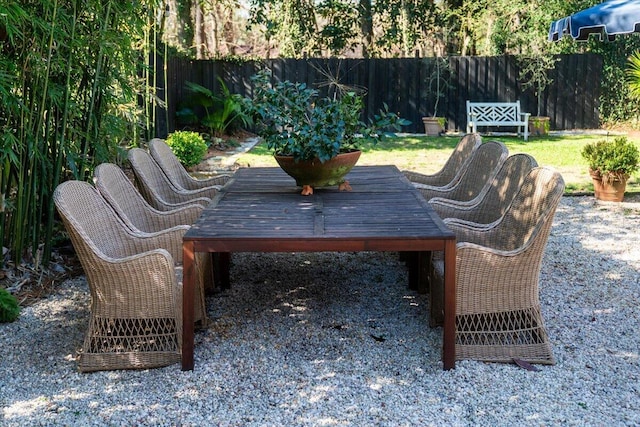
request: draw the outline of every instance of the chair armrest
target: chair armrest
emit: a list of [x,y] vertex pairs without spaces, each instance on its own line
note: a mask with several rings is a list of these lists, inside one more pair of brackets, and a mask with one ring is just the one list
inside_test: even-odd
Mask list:
[[159,248],[166,250],[171,256],[175,263],[182,263],[182,239],[185,233],[189,230],[190,226],[186,225],[181,225],[169,229],[154,233],[134,232],[127,230],[129,241],[125,248],[129,256],[139,253],[150,251]]
[[154,209],[152,214],[155,222],[158,227],[158,230],[166,229],[182,225],[192,225],[201,214],[204,209],[204,206],[197,204],[191,204],[178,207],[172,210],[165,211],[161,211]]
[[467,210],[475,208],[481,201],[481,197],[479,195],[473,199],[466,201],[454,200],[441,197],[435,197],[429,200],[429,202],[435,209],[436,206],[458,210]]
[[457,242],[469,242],[485,246],[496,247],[495,241],[494,236],[499,220],[490,224],[479,224],[454,218],[446,218],[444,221],[447,226],[456,236]]
[[189,194],[185,192],[179,192],[173,191],[168,193],[168,197],[172,200],[167,200],[152,189],[153,194],[155,199],[160,201],[161,204],[166,207],[166,210],[171,210],[193,204],[198,204],[206,208],[211,202],[211,198],[195,195]]
[[210,199],[214,198],[217,193],[219,192],[222,187],[218,185],[192,190],[183,190],[179,191],[179,194],[183,194],[190,198],[199,197],[204,197]]
[[231,175],[223,174],[221,175],[217,175],[209,178],[203,179],[197,179],[193,178],[193,182],[194,181],[198,187],[202,188],[216,186],[223,186],[232,178]]

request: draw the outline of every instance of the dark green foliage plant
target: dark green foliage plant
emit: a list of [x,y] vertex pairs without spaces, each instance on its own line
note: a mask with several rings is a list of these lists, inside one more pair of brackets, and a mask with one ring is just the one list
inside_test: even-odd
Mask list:
[[628,141],[626,137],[618,137],[613,140],[600,140],[596,142],[585,145],[581,153],[583,157],[587,160],[589,168],[593,171],[597,171],[602,177],[604,182],[609,182],[615,180],[626,181],[630,175],[638,171],[640,167],[640,152],[637,146],[632,142]]
[[[220,85],[220,94],[216,95],[213,91],[201,85],[191,82],[186,82],[187,87],[193,94],[189,105],[184,107],[177,111],[178,120],[185,124],[195,124],[199,122],[209,129],[212,137],[229,134],[243,127],[248,127],[251,123],[251,118],[245,110],[242,96],[238,94],[232,94],[222,79],[218,76],[218,81]],[[196,113],[194,107],[202,107],[205,112],[204,116],[200,119]]]
[[365,123],[360,117],[364,106],[363,98],[354,91],[348,90],[336,92],[334,96],[320,97],[319,92],[303,83],[284,81],[271,85],[269,71],[263,71],[253,76],[254,96],[246,101],[255,117],[258,134],[263,137],[270,149],[277,155],[292,155],[296,161],[318,159],[323,162],[332,158],[340,153],[358,149],[359,144],[366,141],[374,143],[389,135],[389,130],[398,131],[409,122],[390,112],[386,106]]
[[197,165],[203,158],[207,151],[208,147],[201,135],[196,132],[190,131],[176,131],[167,137],[166,142],[183,165],[188,168]]
[[18,317],[20,312],[20,308],[17,299],[10,293],[4,288],[0,288],[0,323],[6,323],[15,321]]

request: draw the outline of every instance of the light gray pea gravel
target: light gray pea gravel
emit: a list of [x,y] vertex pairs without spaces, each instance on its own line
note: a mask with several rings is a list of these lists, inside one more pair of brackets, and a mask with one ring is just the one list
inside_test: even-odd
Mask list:
[[397,426],[531,425],[548,426],[640,426],[640,282],[640,203],[607,204],[595,202],[592,197],[565,197],[560,204],[546,251],[540,281],[540,297],[557,364],[531,373],[514,365],[461,361],[453,371],[441,370],[442,329],[428,327],[428,298],[407,289],[407,272],[396,254],[373,253],[265,254],[234,254],[232,270],[233,289],[207,299],[211,327],[196,334],[195,371],[182,373],[179,365],[154,370],[77,373],[74,353],[81,345],[88,317],[89,290],[83,277],[65,282],[55,294],[24,310],[17,322],[0,325],[0,425],[5,426]]

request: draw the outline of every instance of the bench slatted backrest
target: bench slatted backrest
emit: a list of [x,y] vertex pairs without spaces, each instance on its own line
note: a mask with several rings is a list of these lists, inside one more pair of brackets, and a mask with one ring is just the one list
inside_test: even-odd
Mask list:
[[500,125],[501,124],[507,125],[512,124],[515,122],[522,122],[522,118],[520,112],[520,101],[510,103],[477,103],[467,102],[467,115],[469,120],[474,122],[479,125],[486,124]]

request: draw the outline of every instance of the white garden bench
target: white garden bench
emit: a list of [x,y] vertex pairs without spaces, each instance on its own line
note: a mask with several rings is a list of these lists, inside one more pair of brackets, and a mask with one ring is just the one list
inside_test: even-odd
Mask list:
[[467,120],[467,133],[471,132],[476,133],[478,126],[516,126],[518,129],[518,135],[520,135],[520,128],[522,128],[525,142],[528,138],[529,131],[528,126],[528,121],[531,113],[521,113],[520,102],[473,102],[466,100]]

